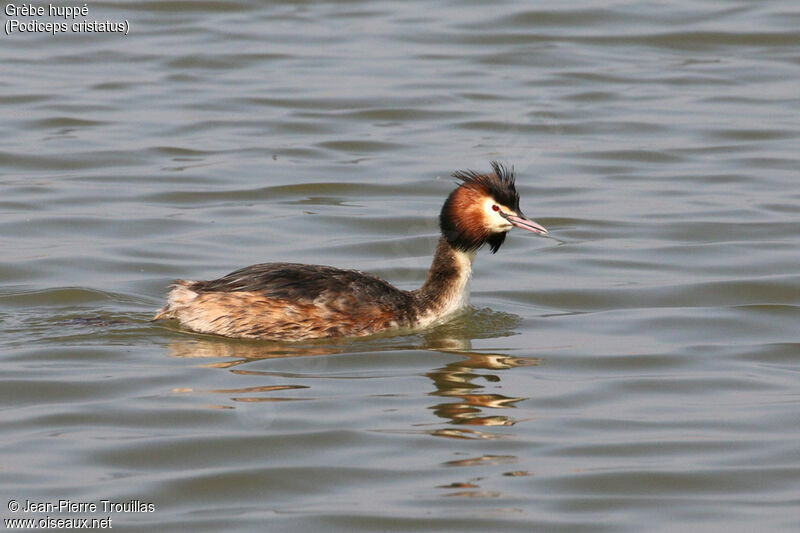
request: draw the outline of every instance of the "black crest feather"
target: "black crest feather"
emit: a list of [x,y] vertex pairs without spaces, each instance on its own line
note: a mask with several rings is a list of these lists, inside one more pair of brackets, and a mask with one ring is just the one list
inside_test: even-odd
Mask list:
[[491,161],[490,164],[493,170],[491,174],[482,173],[472,170],[456,171],[452,175],[463,182],[467,186],[475,186],[483,188],[500,203],[517,211],[519,210],[519,195],[516,190],[515,185],[515,175],[513,166],[509,168],[503,164],[497,161]]

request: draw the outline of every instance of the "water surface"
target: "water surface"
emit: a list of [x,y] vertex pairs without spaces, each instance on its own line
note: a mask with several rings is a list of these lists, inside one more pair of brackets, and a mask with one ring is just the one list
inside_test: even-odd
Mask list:
[[[800,521],[799,229],[800,9],[794,2],[675,2],[662,6],[641,2],[500,3],[260,2],[91,2],[89,20],[129,20],[130,34],[0,35],[0,240],[0,395],[3,432],[0,475],[3,518],[45,516],[7,510],[7,501],[152,502],[155,512],[112,514],[115,530],[272,531],[794,531]],[[148,322],[174,278],[208,279],[259,261],[295,261],[365,269],[408,289],[423,282],[436,239],[436,216],[457,168],[486,169],[493,158],[515,166],[524,212],[549,228],[561,242],[514,231],[498,254],[478,255],[469,311],[446,325],[412,335],[291,345],[235,341],[183,332],[173,324]],[[108,515],[55,512],[55,518]]]

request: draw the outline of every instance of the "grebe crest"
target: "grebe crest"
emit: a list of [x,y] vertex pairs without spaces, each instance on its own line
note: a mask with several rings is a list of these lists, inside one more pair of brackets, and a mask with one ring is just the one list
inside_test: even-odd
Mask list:
[[177,318],[184,327],[194,331],[231,337],[289,341],[348,336],[366,336],[386,330],[423,328],[446,319],[466,305],[472,265],[477,250],[487,243],[494,254],[503,244],[507,232],[514,226],[543,235],[548,233],[546,229],[521,214],[513,169],[492,161],[492,173],[481,173],[470,170],[454,172],[453,176],[462,182],[445,200],[439,219],[442,234],[425,283],[418,290],[404,291],[368,273],[325,266],[285,263],[266,263],[243,268],[216,280],[206,281],[177,280],[170,291],[167,303],[153,319]]

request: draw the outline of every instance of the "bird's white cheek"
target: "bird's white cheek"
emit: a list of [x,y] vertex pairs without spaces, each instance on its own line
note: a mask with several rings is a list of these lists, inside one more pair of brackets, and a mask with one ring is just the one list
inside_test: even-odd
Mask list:
[[508,221],[494,212],[492,212],[489,219],[489,223],[487,224],[492,231],[497,232],[508,231],[513,227]]

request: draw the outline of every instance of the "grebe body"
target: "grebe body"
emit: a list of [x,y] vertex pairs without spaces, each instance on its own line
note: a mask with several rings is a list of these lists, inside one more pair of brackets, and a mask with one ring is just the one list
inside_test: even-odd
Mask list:
[[442,233],[425,283],[418,289],[410,291],[402,290],[371,274],[326,266],[289,263],[269,263],[253,265],[233,272],[219,279],[207,281],[178,280],[172,287],[166,304],[152,320],[175,318],[186,328],[194,331],[231,337],[283,341],[295,341],[334,337],[365,336],[389,330],[425,328],[448,318],[466,305],[473,260],[478,249],[487,243],[493,253],[498,250],[512,226],[547,235],[547,230],[523,215],[519,208],[519,197],[515,188],[513,171],[496,162],[492,162],[493,172],[484,174],[471,171],[459,171],[452,175],[463,182],[449,196],[443,206],[439,220]]

